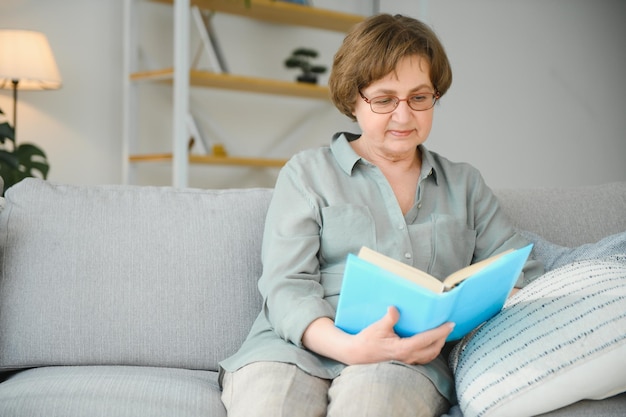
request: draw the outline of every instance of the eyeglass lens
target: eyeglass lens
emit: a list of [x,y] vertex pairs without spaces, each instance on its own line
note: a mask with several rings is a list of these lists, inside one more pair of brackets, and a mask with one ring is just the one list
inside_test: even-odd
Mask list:
[[437,99],[437,95],[433,93],[420,93],[408,97],[404,99],[400,99],[395,96],[380,96],[368,99],[363,96],[363,99],[370,104],[371,110],[376,113],[382,113],[382,114],[391,112],[396,109],[401,101],[406,101],[410,108],[416,111],[422,111],[427,110],[433,107]]

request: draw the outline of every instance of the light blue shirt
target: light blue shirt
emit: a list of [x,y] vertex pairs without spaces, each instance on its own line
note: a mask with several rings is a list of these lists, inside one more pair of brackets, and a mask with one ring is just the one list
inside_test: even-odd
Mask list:
[[[334,379],[346,365],[305,350],[302,344],[302,335],[311,322],[321,317],[334,318],[346,257],[366,246],[439,277],[444,277],[460,268],[507,249],[525,246],[528,242],[516,232],[478,171],[468,164],[451,162],[421,146],[422,166],[414,204],[407,214],[403,214],[389,183],[379,169],[355,153],[349,142],[358,136],[345,133],[335,135],[330,146],[299,152],[280,171],[267,215],[262,251],[263,273],[259,281],[259,289],[263,298],[263,307],[240,351],[220,364],[225,370],[232,371],[255,361],[275,361],[295,364],[306,372],[322,378]],[[443,395],[454,402],[454,385],[445,358],[441,357],[427,365],[414,367],[431,379]],[[541,274],[541,267],[531,261],[524,270],[534,276]]]

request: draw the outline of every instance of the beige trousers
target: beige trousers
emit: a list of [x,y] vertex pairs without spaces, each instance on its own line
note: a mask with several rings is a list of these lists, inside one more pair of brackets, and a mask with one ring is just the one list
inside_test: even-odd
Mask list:
[[314,377],[302,371],[294,365],[270,362],[260,362],[248,365],[233,373],[224,374],[222,399],[229,417],[374,417],[437,417],[445,413],[450,406],[446,399],[438,392],[430,380],[415,370],[404,366],[391,363],[348,366],[334,381]]

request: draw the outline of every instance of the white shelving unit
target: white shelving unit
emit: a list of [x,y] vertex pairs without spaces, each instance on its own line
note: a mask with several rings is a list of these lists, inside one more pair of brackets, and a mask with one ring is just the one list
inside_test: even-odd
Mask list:
[[[309,27],[322,30],[345,32],[364,19],[364,16],[349,14],[273,0],[252,0],[249,8],[243,0],[149,0],[153,2],[172,5],[174,9],[174,61],[172,67],[142,72],[138,67],[137,2],[146,0],[125,0],[124,13],[125,43],[123,125],[123,178],[126,183],[132,183],[132,164],[154,161],[172,161],[172,186],[185,187],[188,183],[189,164],[213,164],[267,167],[281,167],[286,161],[282,159],[235,157],[220,152],[204,155],[189,154],[188,147],[189,137],[188,119],[190,112],[189,96],[191,87],[212,88],[308,98],[308,99],[329,100],[328,87],[317,85],[243,76],[216,71],[202,71],[191,68],[190,34],[192,7],[217,13],[227,13],[274,23]],[[138,99],[137,82],[159,82],[172,84],[173,96],[173,114],[172,153],[134,155],[133,151],[139,130],[137,114]]]

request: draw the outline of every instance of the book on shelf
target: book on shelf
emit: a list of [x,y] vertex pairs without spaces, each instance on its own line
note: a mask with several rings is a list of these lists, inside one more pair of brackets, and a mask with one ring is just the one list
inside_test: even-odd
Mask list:
[[395,306],[401,315],[394,329],[399,336],[406,337],[437,327],[446,322],[455,322],[455,327],[447,341],[458,340],[498,313],[504,305],[515,284],[532,249],[532,244],[522,248],[509,250],[463,268],[440,280],[425,272],[363,246],[358,255],[348,254],[334,325],[349,333],[355,334],[382,318],[390,306]]

